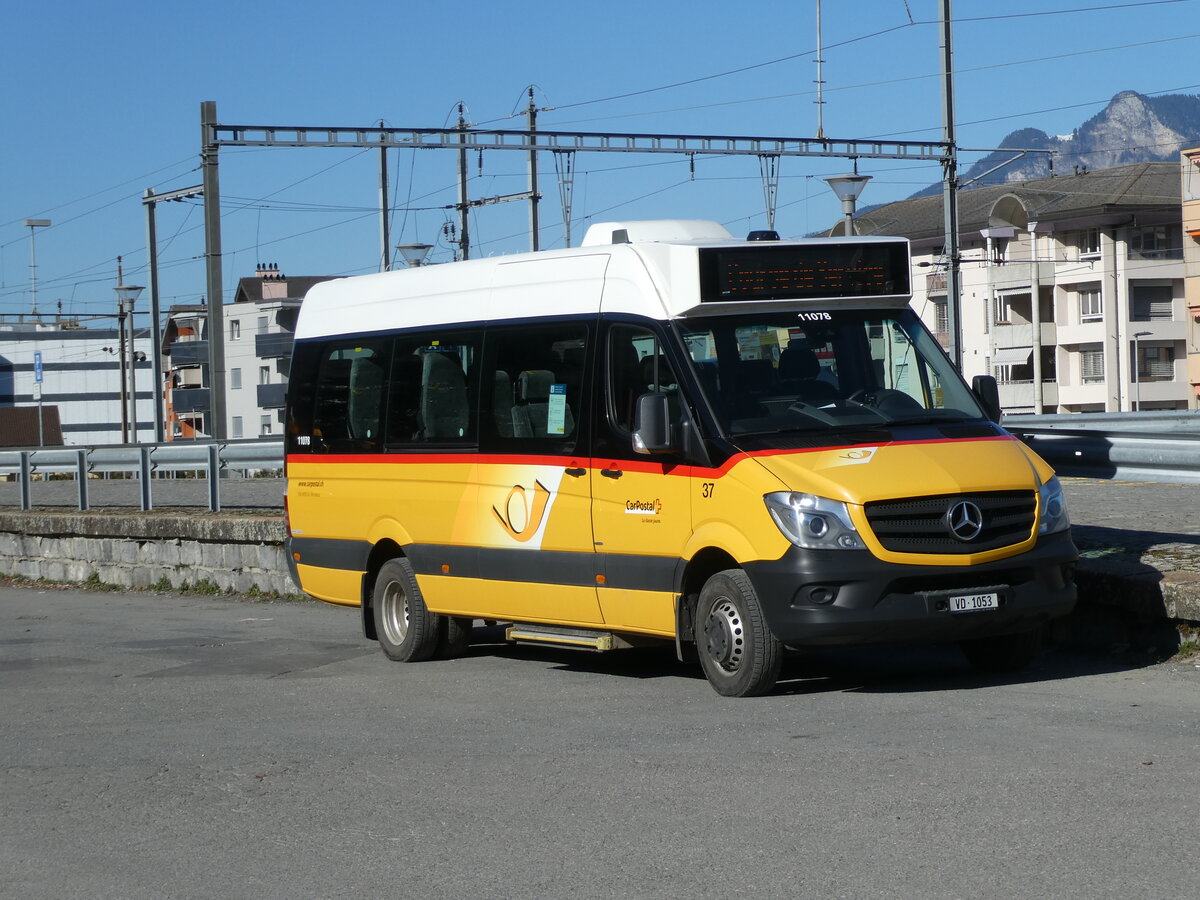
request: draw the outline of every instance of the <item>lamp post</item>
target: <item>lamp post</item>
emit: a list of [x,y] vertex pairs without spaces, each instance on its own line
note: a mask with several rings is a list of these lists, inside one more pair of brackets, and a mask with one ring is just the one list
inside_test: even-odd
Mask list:
[[[118,335],[121,381],[122,443],[129,443],[131,422],[133,442],[137,443],[136,384],[135,368],[136,356],[133,337],[134,330],[132,316],[137,298],[144,289],[142,286],[118,284],[114,289],[117,293],[118,301]],[[128,391],[126,383],[126,318],[129,319],[129,364]]]
[[418,243],[395,245],[397,249],[409,267],[421,267],[433,245]]
[[1136,332],[1132,335],[1134,344],[1134,359],[1132,368],[1135,396],[1135,411],[1140,411],[1140,353],[1139,338],[1149,336],[1153,333],[1149,331]]
[[855,212],[857,200],[871,176],[861,175],[855,173],[828,177],[824,179],[842,202],[842,207],[845,223],[845,235],[850,236],[855,233],[853,218]]

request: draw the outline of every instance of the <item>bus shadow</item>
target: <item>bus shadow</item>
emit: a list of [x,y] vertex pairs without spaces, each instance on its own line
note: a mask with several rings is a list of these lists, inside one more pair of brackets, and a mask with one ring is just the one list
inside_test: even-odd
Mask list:
[[774,694],[809,694],[835,692],[889,693],[926,693],[983,689],[996,686],[1042,683],[1142,669],[1161,661],[1162,657],[1148,654],[1117,653],[1055,645],[1049,648],[1024,669],[1009,673],[983,673],[973,668],[953,645],[908,645],[900,646],[842,648],[823,648],[792,655],[786,660]]
[[[969,690],[1013,684],[1032,684],[1142,669],[1163,660],[1168,654],[1115,653],[1053,644],[1022,672],[989,675],[974,670],[954,645],[884,645],[847,648],[822,648],[787,652],[773,696],[845,692],[888,693],[921,693]],[[675,678],[701,682],[705,679],[698,660],[677,661],[672,646],[633,648],[597,653],[545,646],[512,644],[504,641],[503,630],[477,629],[468,653],[472,656],[491,656],[534,662],[561,670],[637,680]]]

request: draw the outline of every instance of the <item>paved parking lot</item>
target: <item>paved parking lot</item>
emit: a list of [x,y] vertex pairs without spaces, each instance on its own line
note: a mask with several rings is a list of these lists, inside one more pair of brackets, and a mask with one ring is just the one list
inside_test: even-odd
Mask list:
[[1142,667],[1110,657],[1054,651],[1022,679],[998,680],[975,676],[950,648],[922,648],[891,652],[824,651],[789,660],[778,693],[756,700],[725,700],[665,648],[594,655],[498,645],[485,632],[465,659],[408,665],[390,663],[357,633],[357,612],[314,603],[243,603],[225,599],[0,587],[0,671],[5,723],[0,732],[0,898],[415,896],[424,897],[1070,897],[1191,896],[1195,887],[1194,834],[1200,803],[1190,786],[1200,765],[1200,669],[1178,663]]

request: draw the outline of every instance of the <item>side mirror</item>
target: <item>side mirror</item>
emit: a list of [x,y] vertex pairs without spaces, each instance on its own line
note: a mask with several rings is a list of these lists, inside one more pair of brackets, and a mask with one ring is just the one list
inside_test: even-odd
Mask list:
[[640,454],[651,454],[669,452],[677,449],[674,427],[671,418],[668,396],[662,392],[640,394],[637,401],[633,435],[633,450]]
[[1002,415],[999,397],[998,386],[995,378],[990,375],[975,375],[972,380],[972,391],[980,402],[986,415],[991,421],[999,423]]

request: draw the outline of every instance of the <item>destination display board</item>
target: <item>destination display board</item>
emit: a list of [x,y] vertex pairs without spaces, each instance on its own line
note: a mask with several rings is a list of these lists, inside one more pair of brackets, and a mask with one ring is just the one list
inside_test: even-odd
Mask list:
[[832,242],[795,245],[764,242],[761,246],[729,248],[701,248],[699,257],[701,302],[717,302],[792,299],[826,299],[906,296],[910,294],[909,246],[905,240],[862,243]]

